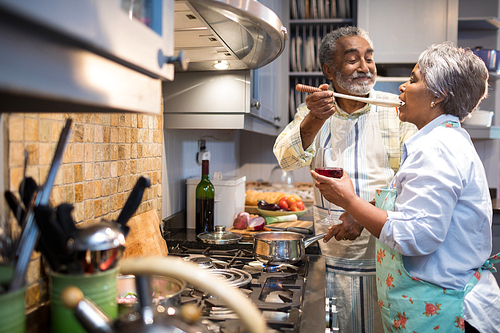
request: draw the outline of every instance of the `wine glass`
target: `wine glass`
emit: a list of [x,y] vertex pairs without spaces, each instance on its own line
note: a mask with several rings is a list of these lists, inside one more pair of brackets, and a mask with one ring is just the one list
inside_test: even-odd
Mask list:
[[[318,149],[315,158],[315,172],[323,176],[335,178],[341,178],[343,174],[342,159],[340,149],[334,148],[325,147]],[[326,218],[321,220],[317,221],[318,224],[323,225],[331,225],[340,224],[343,222],[332,217],[330,212],[332,203],[328,202],[328,213]]]

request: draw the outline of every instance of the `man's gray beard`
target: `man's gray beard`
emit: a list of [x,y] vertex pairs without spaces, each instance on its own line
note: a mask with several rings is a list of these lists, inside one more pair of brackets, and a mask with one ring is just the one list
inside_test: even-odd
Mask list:
[[360,96],[364,96],[368,94],[373,88],[375,84],[375,80],[371,83],[366,83],[368,82],[357,84],[353,83],[349,81],[350,77],[346,77],[339,71],[335,71],[335,78],[339,87],[353,95]]

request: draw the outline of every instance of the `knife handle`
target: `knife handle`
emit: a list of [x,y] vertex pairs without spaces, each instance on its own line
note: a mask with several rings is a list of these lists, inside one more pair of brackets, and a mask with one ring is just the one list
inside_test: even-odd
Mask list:
[[150,187],[151,183],[149,179],[141,176],[137,181],[124,206],[121,212],[116,221],[123,228],[125,228],[126,223],[132,216],[137,209],[141,202],[145,188]]

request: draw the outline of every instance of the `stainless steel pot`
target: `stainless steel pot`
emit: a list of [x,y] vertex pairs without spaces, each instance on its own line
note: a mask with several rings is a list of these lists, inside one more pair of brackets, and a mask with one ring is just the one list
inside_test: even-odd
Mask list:
[[305,255],[305,248],[314,242],[324,237],[327,233],[320,234],[305,240],[305,235],[300,233],[292,232],[263,232],[254,234],[253,250],[254,258],[267,264],[292,264],[301,260]]

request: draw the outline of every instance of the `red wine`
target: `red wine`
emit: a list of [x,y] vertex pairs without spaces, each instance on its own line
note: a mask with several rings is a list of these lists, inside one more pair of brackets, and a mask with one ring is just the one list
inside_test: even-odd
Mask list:
[[343,168],[337,167],[326,167],[322,168],[317,168],[316,167],[315,172],[323,176],[335,178],[341,178],[343,174]]
[[196,224],[195,226],[196,230],[196,235],[204,232],[214,232],[214,198],[200,199],[196,198]]

